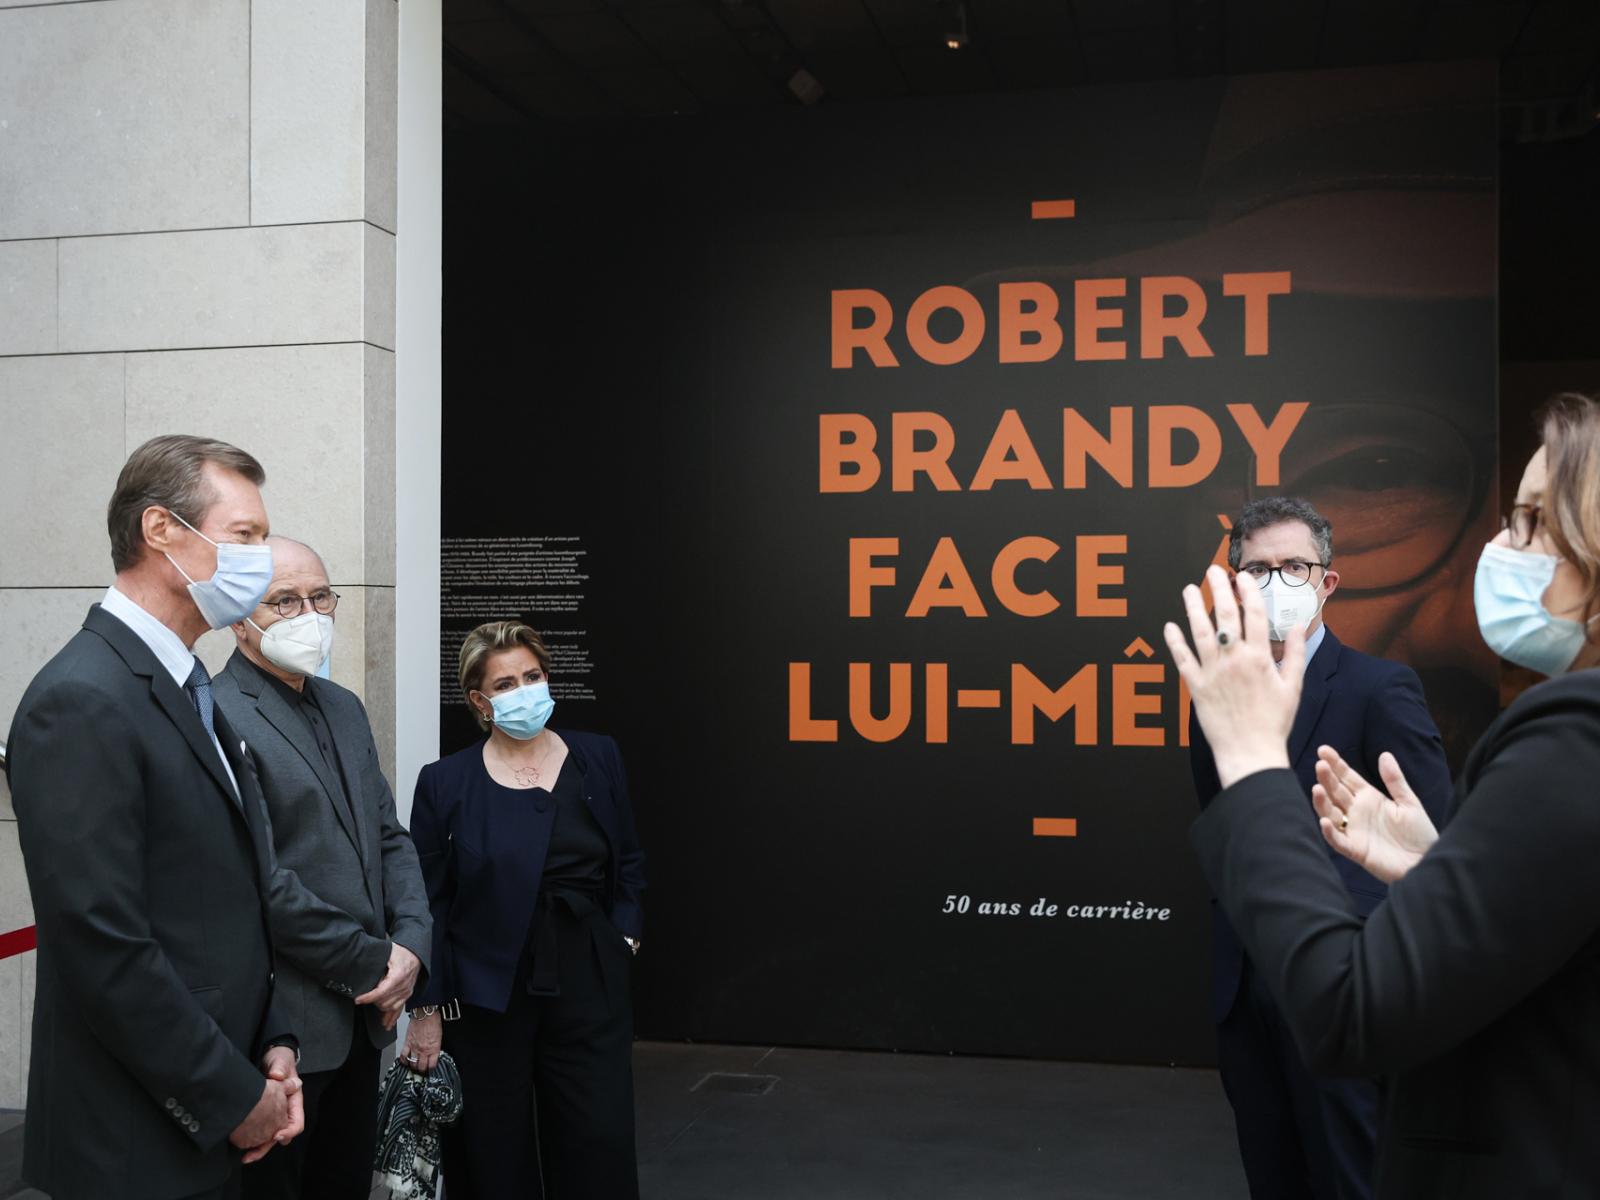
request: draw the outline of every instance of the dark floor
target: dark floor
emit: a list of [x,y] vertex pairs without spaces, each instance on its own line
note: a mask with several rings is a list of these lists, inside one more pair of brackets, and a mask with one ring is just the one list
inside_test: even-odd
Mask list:
[[[1234,1148],[1231,1119],[1214,1072],[988,1059],[653,1043],[639,1043],[635,1056],[641,1185],[643,1200],[1129,1200],[1235,1200],[1246,1195]],[[20,1114],[0,1113],[0,1200],[35,1200],[41,1193],[19,1189]]]

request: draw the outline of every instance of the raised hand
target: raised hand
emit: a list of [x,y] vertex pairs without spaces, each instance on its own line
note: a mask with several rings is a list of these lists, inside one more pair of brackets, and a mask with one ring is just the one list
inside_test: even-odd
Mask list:
[[1335,850],[1387,884],[1405,876],[1439,837],[1426,810],[1408,784],[1393,754],[1384,751],[1378,762],[1386,793],[1365,780],[1329,746],[1320,746],[1312,797],[1324,838]]
[[1215,621],[1207,614],[1200,590],[1191,584],[1182,591],[1193,643],[1192,651],[1176,623],[1166,623],[1163,637],[1193,700],[1194,708],[1213,753],[1221,785],[1226,787],[1259,770],[1288,766],[1287,740],[1298,706],[1304,662],[1304,633],[1297,629],[1289,634],[1280,668],[1272,659],[1265,608],[1257,587],[1238,587],[1219,566],[1212,565],[1205,576],[1213,598]]

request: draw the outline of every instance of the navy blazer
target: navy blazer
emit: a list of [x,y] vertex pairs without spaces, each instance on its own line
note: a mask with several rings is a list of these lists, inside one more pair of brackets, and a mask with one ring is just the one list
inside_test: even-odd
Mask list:
[[[468,782],[486,773],[480,741],[423,768],[416,784],[410,828],[427,889],[433,920],[432,962],[428,978],[413,994],[410,1005],[441,1004],[456,1000],[500,1012],[505,1011],[534,916],[557,808],[546,790],[495,793],[488,799]],[[603,734],[557,731],[584,774],[584,798],[609,843],[611,853],[604,910],[620,934],[642,939],[643,855],[638,842],[621,756],[615,740]]]
[[[1432,719],[1418,675],[1407,665],[1369,656],[1344,646],[1329,629],[1306,669],[1301,699],[1288,744],[1289,760],[1305,794],[1307,819],[1314,824],[1317,818],[1310,801],[1319,745],[1330,745],[1368,781],[1382,788],[1377,759],[1383,751],[1393,752],[1407,780],[1437,827],[1443,828],[1450,811],[1453,784],[1439,733]],[[1212,993],[1214,1020],[1220,1024],[1232,1009],[1239,989],[1244,955],[1243,947],[1220,907],[1213,903],[1213,960]],[[1351,861],[1326,847],[1360,915],[1368,915],[1387,895],[1387,886]],[[1196,718],[1191,715],[1191,765],[1200,806],[1204,810],[1221,789],[1214,762]]]

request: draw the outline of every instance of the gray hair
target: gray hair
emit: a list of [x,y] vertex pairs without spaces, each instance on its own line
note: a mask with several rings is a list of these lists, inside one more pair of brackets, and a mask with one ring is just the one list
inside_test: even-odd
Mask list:
[[1306,525],[1312,536],[1320,564],[1325,567],[1331,564],[1333,556],[1333,542],[1331,524],[1307,501],[1298,497],[1270,496],[1247,503],[1229,532],[1228,563],[1235,572],[1241,567],[1243,540],[1264,529],[1288,522],[1298,522]]

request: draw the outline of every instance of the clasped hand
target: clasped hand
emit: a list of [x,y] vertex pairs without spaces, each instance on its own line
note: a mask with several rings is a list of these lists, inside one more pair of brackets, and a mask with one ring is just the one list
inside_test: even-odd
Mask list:
[[294,1050],[277,1045],[268,1050],[262,1060],[262,1070],[266,1077],[261,1098],[239,1126],[230,1135],[230,1143],[245,1151],[242,1161],[247,1164],[261,1159],[276,1146],[288,1144],[304,1130],[304,1102],[301,1081],[296,1068]]

